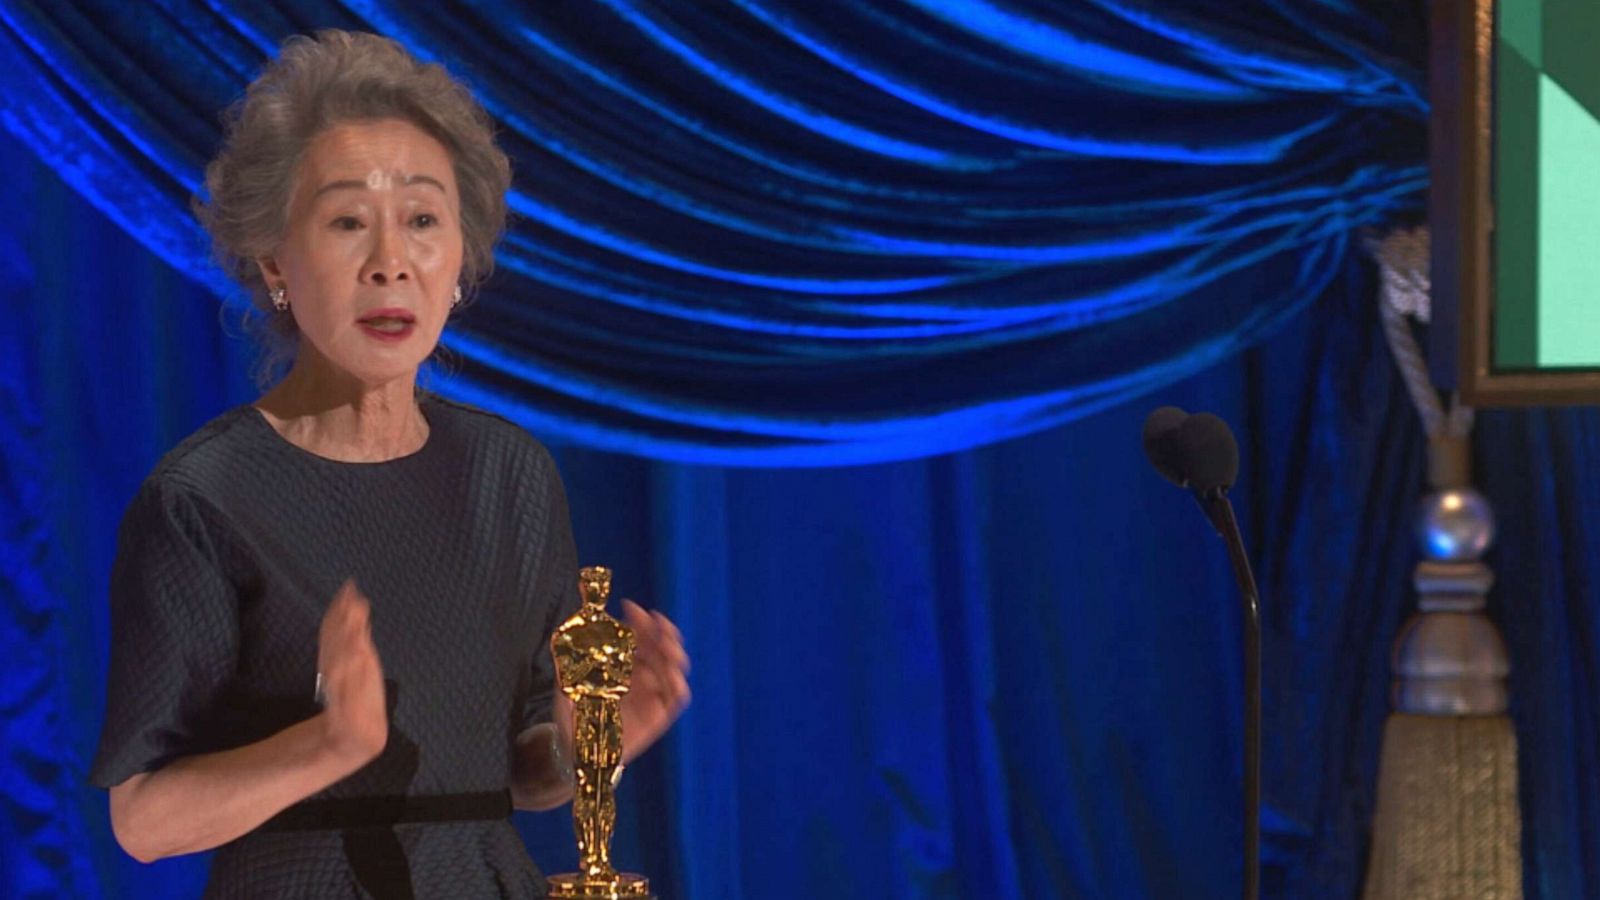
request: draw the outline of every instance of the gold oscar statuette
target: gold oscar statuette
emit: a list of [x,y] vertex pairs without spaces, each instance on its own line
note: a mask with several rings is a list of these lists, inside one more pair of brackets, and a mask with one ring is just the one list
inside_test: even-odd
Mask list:
[[553,876],[549,879],[549,897],[615,900],[619,898],[652,898],[646,877],[616,871],[610,862],[609,849],[616,815],[615,790],[623,774],[620,700],[629,689],[635,646],[633,631],[605,612],[611,584],[611,570],[601,567],[585,567],[579,572],[583,606],[557,629],[551,642],[560,689],[574,703],[574,787],[573,814],[581,871]]

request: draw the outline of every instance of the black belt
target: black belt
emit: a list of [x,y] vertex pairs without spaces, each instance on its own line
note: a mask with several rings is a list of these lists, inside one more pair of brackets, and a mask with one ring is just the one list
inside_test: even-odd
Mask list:
[[406,795],[348,798],[326,798],[303,801],[287,808],[261,825],[259,831],[341,830],[368,827],[385,827],[403,823],[446,822],[505,819],[511,815],[513,808],[509,790],[473,793],[411,796]]

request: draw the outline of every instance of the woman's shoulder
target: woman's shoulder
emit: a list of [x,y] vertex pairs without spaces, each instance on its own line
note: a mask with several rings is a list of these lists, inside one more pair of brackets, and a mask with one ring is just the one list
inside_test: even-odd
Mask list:
[[130,499],[123,518],[123,534],[148,530],[161,531],[164,524],[181,526],[186,530],[197,527],[207,530],[215,520],[240,481],[241,450],[251,439],[251,406],[241,406],[222,413],[185,438],[161,457]]
[[243,405],[223,412],[189,435],[161,457],[142,485],[141,493],[178,494],[207,494],[237,478],[240,465],[247,459],[249,447],[260,439],[260,426],[268,427],[250,405]]
[[446,425],[451,432],[473,443],[486,444],[541,466],[554,466],[554,461],[547,447],[519,424],[497,413],[435,394],[429,393],[424,396],[424,407],[431,422]]

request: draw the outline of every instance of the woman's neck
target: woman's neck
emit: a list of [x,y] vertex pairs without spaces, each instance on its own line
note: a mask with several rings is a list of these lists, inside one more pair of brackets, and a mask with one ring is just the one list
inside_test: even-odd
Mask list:
[[311,362],[304,353],[285,378],[254,404],[284,439],[316,455],[343,462],[382,462],[416,453],[428,439],[429,426],[418,405],[415,393],[415,373],[380,385],[369,385]]

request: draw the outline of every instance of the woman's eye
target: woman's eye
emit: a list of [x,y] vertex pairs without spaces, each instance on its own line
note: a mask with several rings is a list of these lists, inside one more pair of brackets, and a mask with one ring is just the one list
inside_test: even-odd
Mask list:
[[333,220],[332,224],[335,229],[350,231],[359,229],[362,226],[360,220],[352,216],[342,216]]
[[429,228],[437,225],[438,221],[434,215],[426,213],[422,213],[414,217],[413,221],[413,225],[420,228]]

